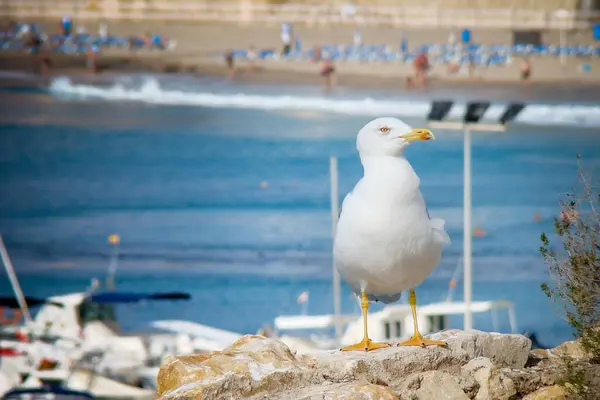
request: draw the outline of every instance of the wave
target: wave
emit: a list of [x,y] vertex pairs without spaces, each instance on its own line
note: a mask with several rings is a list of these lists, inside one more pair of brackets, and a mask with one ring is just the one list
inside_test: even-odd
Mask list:
[[[246,109],[314,111],[369,116],[394,115],[400,117],[425,118],[430,109],[430,101],[376,99],[368,97],[360,99],[286,95],[274,95],[239,93],[235,94],[227,93],[197,92],[163,88],[155,78],[148,78],[138,87],[127,87],[121,83],[117,83],[112,86],[96,86],[85,84],[74,84],[69,78],[61,77],[52,80],[48,91],[57,96],[65,96],[86,99],[100,99],[110,101],[126,101],[168,105],[178,105],[220,108],[242,108]],[[589,105],[557,105],[529,104],[517,118],[515,122],[524,124],[541,126],[566,125],[585,127],[600,127],[600,107]],[[500,102],[488,109],[482,119],[487,120],[496,119],[504,109]],[[463,112],[465,105],[457,101],[450,112],[449,119],[456,118]]]

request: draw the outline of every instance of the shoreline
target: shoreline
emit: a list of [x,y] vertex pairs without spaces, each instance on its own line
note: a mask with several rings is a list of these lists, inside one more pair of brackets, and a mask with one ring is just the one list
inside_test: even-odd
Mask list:
[[[384,74],[362,73],[354,71],[344,71],[343,65],[336,79],[338,87],[370,91],[404,94],[414,98],[441,98],[457,100],[478,99],[516,101],[536,101],[576,103],[600,101],[600,83],[571,80],[535,80],[527,84],[502,80],[460,78],[449,80],[432,77],[427,88],[406,88],[404,74]],[[53,77],[68,76],[76,83],[96,84],[111,83],[110,78],[115,75],[146,73],[167,74],[226,79],[230,73],[226,66],[218,60],[205,57],[198,59],[194,63],[177,60],[167,61],[161,59],[161,54],[116,55],[112,54],[102,55],[98,61],[100,72],[96,74],[89,73],[85,68],[85,58],[81,56],[52,55],[53,67],[48,75],[36,75],[37,59],[32,55],[21,53],[0,53],[0,71],[35,74],[35,85],[47,86]],[[236,72],[233,82],[248,84],[303,86],[323,86],[323,78],[317,74],[317,66],[313,64],[303,64],[301,68],[290,66],[287,61],[264,63],[253,70],[243,63],[236,67]],[[20,79],[11,77],[4,77],[0,79],[5,85]]]

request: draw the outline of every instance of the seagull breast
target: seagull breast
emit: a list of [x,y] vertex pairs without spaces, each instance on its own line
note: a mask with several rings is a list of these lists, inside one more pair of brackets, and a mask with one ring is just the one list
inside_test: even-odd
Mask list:
[[365,175],[358,183],[354,189],[344,200],[334,243],[334,258],[336,267],[355,292],[365,291],[370,294],[379,295],[395,295],[407,289],[418,285],[431,273],[440,260],[442,249],[449,240],[444,230],[444,220],[429,218],[423,197],[419,189],[420,180],[406,159],[394,157],[384,158],[379,157],[374,160],[364,161]]

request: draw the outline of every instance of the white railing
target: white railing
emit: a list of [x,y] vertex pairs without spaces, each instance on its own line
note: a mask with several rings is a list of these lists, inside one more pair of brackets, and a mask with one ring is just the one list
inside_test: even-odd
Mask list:
[[328,5],[309,5],[287,4],[281,5],[253,4],[242,0],[238,3],[206,3],[187,0],[161,1],[145,0],[0,0],[0,16],[9,16],[18,18],[35,17],[57,18],[67,14],[78,19],[147,20],[170,21],[216,21],[258,23],[275,23],[288,22],[315,25],[344,24],[382,26],[433,28],[465,27],[494,28],[563,29],[585,28],[594,22],[600,22],[600,13],[565,11],[561,13],[538,10],[506,9],[446,9],[438,7],[390,7],[368,6],[346,8]]

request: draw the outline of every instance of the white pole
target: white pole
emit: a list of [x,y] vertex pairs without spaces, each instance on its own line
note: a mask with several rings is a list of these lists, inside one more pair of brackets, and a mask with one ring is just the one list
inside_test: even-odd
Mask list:
[[[339,205],[338,182],[338,173],[337,158],[334,156],[330,156],[330,177],[331,199],[332,238],[333,240],[335,238],[338,219],[339,217]],[[342,329],[340,316],[341,312],[340,277],[334,262],[332,266],[333,280],[334,314],[335,335],[338,340],[341,338],[342,333]]]
[[464,330],[468,331],[472,329],[472,314],[471,310],[472,294],[472,284],[471,280],[472,262],[472,246],[471,197],[471,130],[466,124],[463,129],[464,133],[464,245],[463,250],[464,272],[464,301],[465,305],[464,322]]
[[31,325],[33,321],[24,297],[22,290],[20,286],[10,259],[1,235],[0,236],[0,253],[5,269],[7,273],[13,290],[23,316],[27,324],[27,325]]

